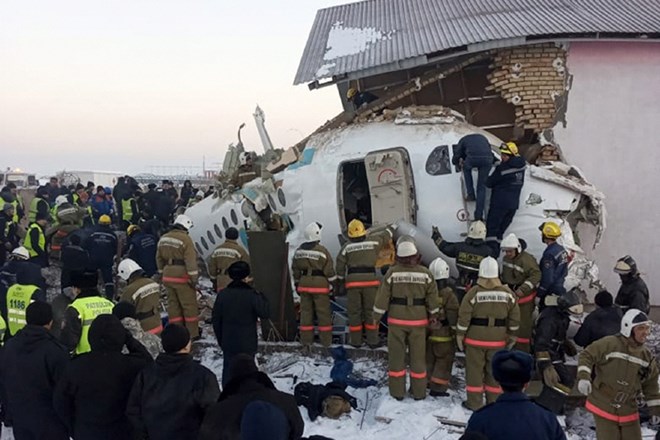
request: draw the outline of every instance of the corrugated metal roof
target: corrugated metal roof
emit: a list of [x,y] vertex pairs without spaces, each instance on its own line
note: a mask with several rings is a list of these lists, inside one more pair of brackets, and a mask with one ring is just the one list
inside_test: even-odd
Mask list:
[[[489,47],[523,44],[526,38],[571,34],[643,34],[660,32],[660,1],[656,0],[369,0],[360,2],[319,10],[314,23],[295,78],[295,84],[371,69],[391,70],[399,63],[408,67],[426,63],[427,55],[468,46],[467,51],[482,50]],[[510,40],[510,44],[502,44],[503,40]]]

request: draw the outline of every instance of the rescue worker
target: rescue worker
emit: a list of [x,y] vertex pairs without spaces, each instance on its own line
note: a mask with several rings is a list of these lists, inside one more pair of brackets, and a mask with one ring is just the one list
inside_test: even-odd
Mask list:
[[48,192],[46,187],[42,186],[38,188],[36,193],[30,204],[28,215],[28,219],[29,223],[33,223],[37,221],[37,215],[40,214],[46,219],[49,220],[50,214],[50,206],[48,200]]
[[20,240],[18,236],[18,225],[13,221],[15,210],[14,205],[7,203],[5,203],[0,212],[0,267],[5,264],[9,253],[18,246]]
[[548,295],[552,294],[562,296],[565,292],[564,283],[568,270],[568,255],[564,247],[559,244],[556,240],[562,235],[561,230],[558,224],[549,220],[540,225],[539,229],[542,233],[542,240],[547,246],[540,261],[541,278],[537,292],[540,308],[544,308],[544,298]]
[[131,224],[138,224],[140,217],[140,212],[136,200],[134,192],[128,194],[121,200],[122,210],[122,230],[126,230]]
[[169,323],[185,325],[189,331],[193,340],[199,339],[198,317],[199,313],[195,287],[199,277],[197,262],[197,255],[192,241],[187,232],[194,226],[192,220],[184,215],[179,215],[175,220],[171,231],[163,235],[159,241],[156,260],[159,273],[162,274],[162,281],[167,290]]
[[104,314],[111,314],[113,309],[114,304],[109,300],[101,296],[97,288],[98,278],[97,272],[76,272],[71,275],[72,293],[75,298],[65,312],[64,322],[60,337],[63,344],[67,347],[69,351],[77,354],[88,353],[91,349],[88,337],[90,327],[95,318]]
[[541,278],[541,271],[535,258],[524,250],[520,241],[514,234],[510,234],[501,242],[501,248],[504,253],[502,268],[501,281],[505,284],[515,293],[520,310],[520,329],[518,333],[515,349],[529,353],[531,352],[531,341],[533,326],[533,314],[535,307],[536,288]]
[[[29,260],[29,252],[25,247],[21,246],[12,251],[9,257],[9,261],[0,269],[0,294],[4,296],[11,285],[16,284],[20,278],[23,284],[38,286],[41,290],[46,291],[46,285],[45,280],[42,275],[40,266],[30,261]],[[4,297],[0,300],[0,304],[4,303]]]
[[565,353],[573,357],[578,351],[568,339],[567,332],[570,322],[569,314],[580,315],[583,311],[583,307],[575,291],[570,291],[561,296],[553,295],[546,297],[546,306],[537,317],[534,334],[534,347],[538,371],[542,373],[544,386],[554,390],[551,394],[557,395],[556,403],[544,405],[545,407],[560,414],[565,397],[569,394],[575,379],[565,365]]
[[249,264],[250,262],[246,249],[238,243],[239,233],[236,228],[230,227],[225,232],[225,241],[214,250],[209,260],[208,267],[209,276],[214,285],[215,292],[218,292],[226,287],[231,281],[228,275],[227,270],[234,262],[243,261]]
[[156,237],[144,231],[138,225],[130,225],[127,230],[127,248],[125,255],[136,262],[142,269],[147,277],[153,277],[158,271],[156,263],[157,241]]
[[121,294],[120,301],[127,302],[135,306],[136,316],[144,330],[152,334],[158,334],[163,330],[160,314],[160,286],[151,279],[146,277],[141,267],[133,259],[123,259],[118,266],[118,276],[127,283]]
[[587,347],[592,343],[606,336],[617,334],[620,329],[620,324],[623,314],[621,308],[614,306],[612,295],[606,291],[602,291],[595,295],[594,302],[597,308],[590,313],[584,320],[574,338],[574,342],[583,347]]
[[0,192],[0,204],[4,205],[8,203],[14,206],[14,215],[13,219],[14,223],[19,224],[25,215],[23,203],[16,186],[14,182],[9,182]]
[[360,220],[354,219],[348,225],[348,231],[349,242],[343,245],[337,256],[336,265],[336,271],[339,282],[345,281],[344,285],[348,296],[347,311],[349,322],[349,343],[355,347],[361,347],[363,340],[363,328],[365,332],[367,344],[373,348],[379,346],[378,321],[374,322],[373,313],[374,300],[380,283],[376,271],[375,265],[378,259],[380,249],[390,243],[395,229],[391,226],[377,234],[367,234],[364,224]]
[[316,315],[318,333],[321,344],[328,348],[332,342],[332,318],[330,300],[331,284],[336,278],[333,258],[327,249],[320,243],[321,239],[322,227],[319,223],[315,222],[308,225],[304,231],[305,241],[294,253],[292,263],[292,275],[297,292],[300,296],[300,336],[302,345],[312,345],[314,338],[314,316]]
[[0,308],[3,317],[7,325],[6,337],[8,338],[16,335],[18,331],[25,327],[26,323],[25,317],[27,308],[32,302],[37,301],[46,302],[46,292],[37,285],[33,284],[29,284],[31,280],[21,273],[17,275],[16,283],[12,285],[7,289],[6,296]]
[[45,229],[48,222],[49,215],[40,212],[36,216],[36,221],[29,226],[24,242],[24,246],[28,251],[30,255],[30,260],[44,268],[49,266],[49,262]]
[[489,245],[485,242],[486,232],[485,224],[481,221],[475,221],[470,224],[466,240],[463,242],[454,243],[445,241],[436,226],[432,227],[432,238],[440,251],[447,256],[455,259],[459,274],[456,286],[456,294],[460,304],[465,294],[477,281],[481,261],[488,256],[493,256],[493,251]]
[[61,261],[62,265],[61,274],[61,288],[63,293],[64,291],[71,286],[71,274],[74,272],[78,272],[87,270],[91,270],[90,256],[87,250],[82,247],[82,240],[80,236],[76,234],[71,234],[63,245],[61,253]]
[[409,241],[403,241],[397,247],[395,264],[388,270],[378,291],[373,307],[373,324],[377,326],[383,314],[388,313],[388,382],[390,395],[399,401],[405,397],[406,371],[406,352],[408,356],[411,391],[415,401],[426,398],[427,379],[426,362],[426,346],[427,326],[435,324],[440,310],[437,287],[432,273],[426,267],[419,265],[420,257],[415,244]]
[[518,209],[520,196],[524,183],[526,164],[526,160],[518,154],[518,146],[513,142],[508,142],[500,145],[501,162],[487,179],[486,186],[491,189],[490,204],[487,219],[487,235],[486,240],[492,246],[496,253],[499,253],[499,246],[504,234],[511,223]]
[[113,267],[115,259],[119,254],[119,245],[117,237],[115,233],[111,228],[111,217],[104,215],[99,218],[99,224],[95,226],[88,238],[84,242],[83,246],[89,253],[91,268],[100,272],[104,285],[104,291],[106,298],[112,300],[115,295],[115,287],[113,275]]
[[[486,184],[489,173],[494,161],[494,158],[489,141],[484,135],[478,133],[474,133],[465,136],[460,139],[452,157],[452,162],[460,172],[462,169],[466,192],[466,201],[476,201],[476,205],[474,213],[474,219],[484,221],[483,213],[486,196]],[[475,167],[478,171],[478,176],[476,194],[475,198],[475,192],[472,171]]]
[[650,312],[649,292],[646,284],[641,277],[634,259],[631,256],[627,255],[618,260],[613,271],[620,275],[621,285],[615,299],[615,304],[622,308],[624,312],[631,308],[640,310],[647,314]]
[[79,229],[85,212],[79,208],[68,203],[65,195],[61,195],[56,198],[53,209],[55,221],[53,225],[46,233],[47,237],[50,238],[51,248],[50,256],[58,260],[61,258],[62,247],[68,236],[73,232]]
[[88,196],[86,193],[84,184],[79,183],[75,186],[75,190],[68,197],[71,204],[75,206],[84,207],[85,201]]
[[622,317],[620,334],[605,337],[593,343],[580,353],[578,367],[578,390],[588,398],[584,407],[594,415],[597,438],[601,440],[625,440],[642,438],[638,409],[640,398],[642,394],[651,414],[651,424],[656,425],[660,424],[660,392],[658,382],[659,370],[654,354],[644,345],[649,335],[652,323],[644,312],[636,309],[629,309]]
[[443,259],[437,258],[431,262],[429,269],[433,275],[437,287],[439,300],[439,312],[436,326],[430,328],[427,344],[427,360],[430,392],[430,396],[448,396],[447,391],[451,377],[455,351],[455,344],[454,337],[458,315],[459,304],[453,289],[448,285],[449,273],[449,267]]
[[234,172],[229,183],[237,190],[241,189],[245,184],[257,178],[261,177],[261,171],[257,165],[254,165],[251,153],[247,152],[242,152],[239,156],[239,167]]
[[502,391],[493,376],[491,365],[493,356],[497,351],[506,347],[510,349],[515,345],[517,333],[519,329],[520,311],[513,292],[500,281],[497,261],[491,257],[486,257],[480,262],[477,284],[468,291],[459,308],[456,341],[458,349],[465,352],[466,364],[466,381],[467,401],[462,404],[465,408],[475,411],[483,407],[483,395],[485,390],[487,404],[494,402]]
[[378,99],[378,97],[372,93],[368,91],[359,91],[355,88],[349,88],[346,96],[347,100],[353,104],[355,110],[357,110],[364,106],[365,106]]

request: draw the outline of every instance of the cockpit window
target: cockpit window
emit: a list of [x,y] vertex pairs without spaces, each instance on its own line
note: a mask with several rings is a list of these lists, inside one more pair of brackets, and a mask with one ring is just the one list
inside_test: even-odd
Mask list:
[[426,169],[427,173],[433,176],[451,174],[451,159],[449,153],[449,146],[443,145],[435,148],[430,154],[426,163]]

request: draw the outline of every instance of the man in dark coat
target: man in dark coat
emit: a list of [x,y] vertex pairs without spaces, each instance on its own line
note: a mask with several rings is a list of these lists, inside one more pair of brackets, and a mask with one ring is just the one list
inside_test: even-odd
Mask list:
[[86,270],[91,270],[92,268],[88,251],[82,247],[82,239],[80,235],[76,234],[71,234],[62,246],[61,257],[62,268],[61,273],[61,289],[63,292],[66,288],[71,287],[71,274],[75,272],[82,272]]
[[233,281],[217,295],[212,314],[212,322],[214,331],[219,344],[223,351],[223,373],[222,382],[224,387],[230,378],[228,372],[232,357],[238,354],[243,353],[254,356],[257,350],[257,319],[269,319],[270,313],[268,300],[262,293],[257,291],[247,284],[250,273],[250,267],[248,263],[240,261],[231,265],[228,269],[228,275]]
[[[229,373],[230,379],[224,389],[218,402],[207,411],[199,435],[199,440],[241,440],[249,438],[266,438],[273,440],[300,439],[304,430],[304,423],[293,396],[277,390],[268,376],[257,369],[252,356],[245,354],[238,354],[232,361]],[[256,415],[261,415],[259,424],[249,423]]]
[[614,271],[619,274],[621,281],[621,285],[615,299],[615,303],[625,311],[629,309],[636,309],[648,314],[650,311],[649,292],[646,283],[642,280],[635,261],[631,256],[628,255],[619,259],[615,266]]
[[566,436],[556,418],[553,414],[535,403],[523,392],[525,386],[531,379],[533,360],[529,354],[519,351],[500,350],[493,356],[492,365],[493,376],[501,386],[504,392],[496,401],[474,412],[468,422],[465,433],[482,433],[489,440],[533,439],[538,440],[565,440]]
[[9,261],[0,269],[0,296],[5,295],[8,288],[14,284],[18,283],[18,279],[21,279],[21,284],[30,285],[34,285],[38,287],[44,292],[46,291],[46,283],[44,278],[41,273],[41,268],[36,264],[30,261],[28,250],[21,246],[13,250],[9,257]]
[[89,252],[91,268],[95,270],[99,270],[103,280],[106,298],[110,299],[114,299],[114,291],[113,266],[115,258],[118,254],[118,240],[116,234],[111,228],[111,218],[106,215],[102,215],[97,226],[93,228],[92,232],[83,244],[83,248]]
[[130,225],[127,230],[127,246],[125,254],[129,258],[133,260],[141,266],[146,276],[151,278],[157,271],[156,257],[157,249],[157,240],[153,235],[143,232],[139,226],[135,225]]
[[142,371],[138,376],[131,391],[126,412],[138,435],[151,440],[196,440],[206,410],[218,400],[220,391],[215,373],[193,360],[191,353],[191,341],[189,331],[181,325],[170,324],[162,332],[162,342],[165,353],[159,355],[155,363]]
[[6,394],[7,412],[10,416],[15,440],[45,439],[50,440],[68,440],[69,436],[65,426],[58,417],[53,406],[53,395],[56,384],[62,375],[69,359],[66,348],[59,343],[49,331],[52,323],[52,314],[51,307],[48,303],[37,301],[30,304],[26,310],[26,319],[27,325],[6,343],[1,371],[2,383]]
[[620,324],[623,314],[621,308],[613,306],[613,299],[611,294],[606,291],[601,291],[595,297],[596,310],[590,313],[585,319],[574,338],[575,343],[583,347],[587,347],[593,342],[606,336],[618,334],[620,328]]
[[[130,439],[132,431],[131,426],[125,414],[129,394],[137,374],[153,360],[148,351],[125,330],[118,318],[112,315],[100,315],[93,322],[89,331],[90,352],[76,357],[70,362],[57,386],[54,398],[54,405],[58,414],[76,440],[101,440]],[[129,354],[122,354],[122,349],[125,345]]]
[[[477,133],[473,133],[465,136],[460,139],[454,151],[452,162],[457,168],[463,172],[466,192],[466,201],[476,201],[476,205],[474,215],[474,220],[483,220],[483,213],[486,196],[486,181],[495,158],[492,152],[490,144],[488,140],[484,135]],[[476,192],[474,187],[472,171],[475,167],[478,171],[478,176]]]

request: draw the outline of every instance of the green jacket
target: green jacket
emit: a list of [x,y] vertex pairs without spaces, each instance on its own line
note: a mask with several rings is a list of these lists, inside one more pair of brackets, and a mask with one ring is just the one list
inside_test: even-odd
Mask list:
[[298,248],[294,254],[292,264],[292,275],[297,288],[298,293],[329,294],[329,282],[334,281],[336,278],[333,259],[328,250],[318,242],[305,243]]
[[439,290],[439,302],[440,308],[438,316],[440,327],[430,330],[429,339],[432,342],[450,342],[453,338],[453,333],[455,332],[458,318],[459,303],[453,289],[450,287],[446,287]]
[[535,290],[541,279],[541,272],[538,264],[535,258],[527,252],[523,251],[514,258],[509,260],[505,255],[503,260],[502,267],[501,281],[512,289],[518,297],[518,302],[522,304],[533,301],[535,295]]
[[388,243],[392,238],[393,234],[391,228],[387,228],[386,230],[377,234],[369,234],[361,241],[352,241],[344,244],[337,257],[336,266],[337,275],[339,279],[345,279],[345,284],[346,288],[376,287],[380,284],[377,277],[375,266],[379,256],[380,249]]

